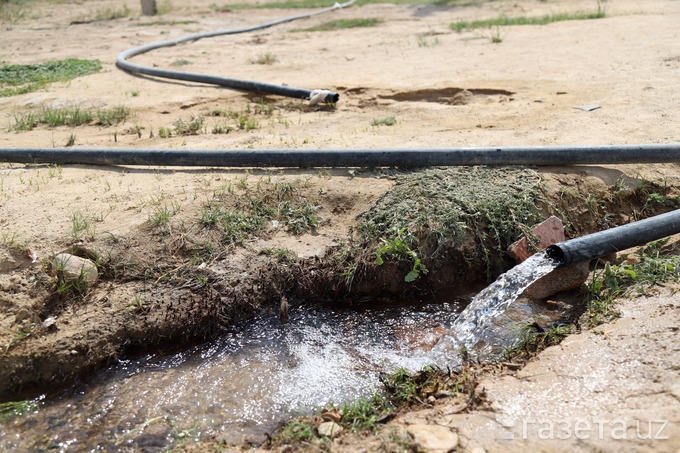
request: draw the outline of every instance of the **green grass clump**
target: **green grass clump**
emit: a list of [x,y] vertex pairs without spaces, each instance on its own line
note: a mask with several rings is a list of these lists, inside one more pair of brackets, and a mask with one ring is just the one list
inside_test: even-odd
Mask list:
[[192,117],[188,122],[181,119],[178,119],[175,123],[174,127],[174,131],[175,135],[179,136],[192,135],[197,135],[203,130],[204,122],[204,117]]
[[395,116],[390,116],[380,119],[374,118],[372,121],[371,125],[377,127],[382,125],[386,126],[390,126],[394,125],[398,122],[397,121]]
[[661,255],[661,249],[668,241],[668,239],[649,243],[632,257],[628,257],[618,264],[606,263],[603,269],[594,273],[592,281],[589,286],[589,297],[588,308],[581,320],[581,324],[590,327],[598,325],[616,318],[620,315],[614,303],[616,298],[642,295],[646,295],[651,287],[659,283],[672,281],[676,282],[680,281],[680,255]]
[[301,31],[311,32],[316,31],[328,31],[351,28],[372,27],[377,25],[383,22],[382,19],[374,18],[356,18],[354,19],[343,19],[330,21],[317,26],[303,29],[295,29],[296,32]]
[[38,404],[33,401],[29,400],[23,400],[25,401],[8,402],[4,403],[0,403],[0,421],[4,421],[12,419],[19,416],[34,412],[38,410]]
[[450,24],[450,28],[460,33],[466,31],[470,31],[475,29],[522,25],[544,25],[560,21],[579,20],[584,20],[604,18],[605,14],[604,10],[598,10],[597,12],[587,13],[588,12],[566,13],[559,13],[535,17],[517,16],[519,17],[510,17],[503,15],[496,18],[483,20],[467,21],[457,21]]
[[258,55],[255,59],[250,59],[250,63],[252,64],[271,65],[278,61],[278,59],[274,54],[267,52],[268,53]]
[[100,61],[96,60],[67,59],[58,61],[49,61],[45,63],[38,64],[16,65],[5,65],[0,68],[0,97],[5,97],[23,94],[37,90],[45,86],[50,83],[59,81],[64,82],[75,78],[81,76],[97,72],[102,69]]

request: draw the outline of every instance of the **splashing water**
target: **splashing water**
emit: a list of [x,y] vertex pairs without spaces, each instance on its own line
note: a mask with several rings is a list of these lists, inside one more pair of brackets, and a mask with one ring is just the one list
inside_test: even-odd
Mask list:
[[482,343],[490,326],[523,292],[530,285],[556,268],[559,264],[542,252],[534,255],[502,275],[492,284],[478,294],[456,319],[448,333],[433,348],[432,353],[439,363],[443,358],[455,359],[461,350],[472,352],[478,357],[491,351],[488,345]]

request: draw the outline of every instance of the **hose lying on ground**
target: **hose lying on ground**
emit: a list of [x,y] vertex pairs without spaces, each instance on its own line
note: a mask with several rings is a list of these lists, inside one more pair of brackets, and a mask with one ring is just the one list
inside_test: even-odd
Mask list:
[[668,144],[562,146],[407,148],[359,149],[256,149],[252,150],[198,149],[143,149],[109,148],[0,148],[0,162],[107,165],[198,166],[212,167],[397,167],[459,166],[482,165],[511,165],[552,166],[590,164],[616,164],[680,162],[680,143]]
[[298,88],[234,78],[178,71],[150,67],[131,63],[126,59],[160,48],[167,47],[211,37],[249,32],[264,29],[280,24],[318,15],[351,5],[356,0],[351,0],[343,4],[336,3],[332,6],[313,12],[289,17],[254,26],[239,29],[219,31],[195,34],[178,39],[165,41],[141,46],[121,52],[117,57],[116,63],[119,68],[128,72],[164,78],[211,84],[242,91],[264,93],[309,100],[313,104],[326,102],[335,103],[339,100],[339,94],[326,90],[313,90]]

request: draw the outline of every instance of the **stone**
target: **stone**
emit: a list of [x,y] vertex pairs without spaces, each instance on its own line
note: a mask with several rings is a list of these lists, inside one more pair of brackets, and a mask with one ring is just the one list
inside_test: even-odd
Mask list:
[[587,279],[590,273],[589,260],[583,262],[557,269],[533,283],[523,292],[526,296],[536,300],[547,298],[559,292],[567,291],[579,288]]
[[326,436],[330,438],[336,437],[344,430],[340,425],[333,421],[329,421],[321,423],[318,427],[318,431],[319,435]]
[[[548,219],[534,227],[532,233],[539,238],[539,242],[536,246],[536,249],[543,250],[549,246],[565,240],[564,227],[560,219],[551,215]],[[508,250],[508,254],[519,263],[522,262],[534,254],[536,252],[529,250],[528,242],[526,236],[511,245]]]
[[66,253],[60,253],[55,256],[52,263],[52,267],[59,277],[67,281],[74,281],[76,282],[80,280],[89,287],[93,285],[98,279],[98,270],[96,264],[90,260]]
[[334,421],[334,422],[338,423],[342,420],[342,415],[338,413],[334,412],[324,412],[323,414],[322,412],[322,417],[326,420]]
[[470,453],[486,453],[486,451],[483,447],[477,446],[470,450]]
[[19,310],[15,316],[15,323],[20,323],[25,320],[28,319],[32,318],[32,313],[27,309],[23,308]]
[[431,453],[446,453],[454,449],[458,446],[459,439],[457,434],[453,432],[447,427],[438,425],[412,425],[407,427],[408,434],[412,436],[419,450]]

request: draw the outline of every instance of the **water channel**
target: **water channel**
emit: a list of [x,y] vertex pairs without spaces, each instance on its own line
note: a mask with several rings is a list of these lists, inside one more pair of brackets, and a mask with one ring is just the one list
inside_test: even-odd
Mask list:
[[536,310],[530,303],[517,303],[506,309],[530,282],[549,272],[552,264],[529,260],[505,275],[470,302],[470,297],[433,303],[378,306],[367,308],[333,308],[308,303],[291,307],[289,324],[282,324],[273,315],[261,315],[232,327],[221,336],[209,342],[155,351],[140,357],[120,361],[117,365],[61,393],[41,395],[36,401],[39,409],[34,413],[0,424],[0,449],[7,451],[25,451],[52,448],[56,451],[116,451],[122,448],[135,450],[160,451],[186,440],[211,437],[230,443],[250,442],[258,444],[284,419],[330,403],[341,404],[379,389],[379,375],[401,368],[416,371],[429,364],[445,366],[457,363],[457,349],[477,347],[480,340],[497,348],[514,341],[508,325],[534,315]]

